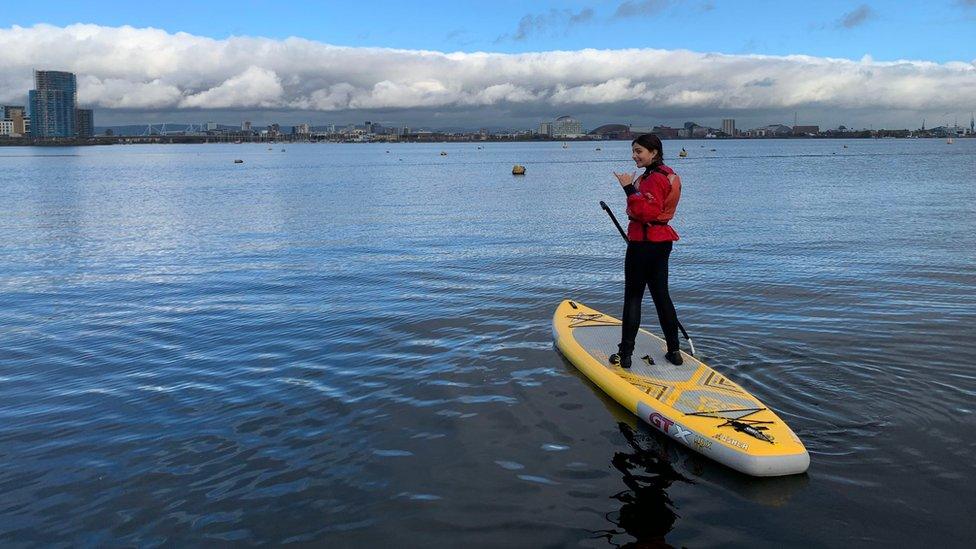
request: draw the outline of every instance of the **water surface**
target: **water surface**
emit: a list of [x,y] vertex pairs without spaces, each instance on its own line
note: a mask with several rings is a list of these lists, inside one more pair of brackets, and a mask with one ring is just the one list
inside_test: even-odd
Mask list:
[[[0,541],[5,545],[197,545],[217,543],[318,543],[333,546],[617,546],[638,541],[693,546],[967,545],[973,539],[976,361],[976,138],[949,145],[937,140],[668,141],[666,154],[687,147],[690,157],[671,162],[685,180],[671,270],[672,295],[703,359],[753,392],[791,425],[812,453],[809,474],[781,479],[746,478],[667,441],[603,395],[553,350],[550,321],[557,302],[568,297],[617,315],[621,306],[623,245],[597,201],[623,209],[623,195],[610,172],[631,167],[627,143],[438,144],[304,145],[179,145],[0,150]],[[509,174],[515,162],[528,167],[524,178]]]

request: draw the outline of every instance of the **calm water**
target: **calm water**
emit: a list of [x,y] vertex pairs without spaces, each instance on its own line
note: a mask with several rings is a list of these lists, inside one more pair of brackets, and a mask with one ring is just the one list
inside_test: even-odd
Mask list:
[[[793,427],[812,453],[808,475],[763,480],[744,477],[670,443],[610,401],[553,350],[550,323],[554,307],[567,296],[616,315],[622,298],[622,243],[597,201],[623,206],[623,197],[610,171],[630,169],[628,143],[581,144],[331,145],[231,145],[0,149],[0,543],[5,546],[191,545],[281,543],[408,547],[555,546],[609,547],[662,540],[676,546],[968,545],[974,537],[976,428],[976,144],[976,140],[932,140],[665,142],[670,157],[683,145],[691,156],[672,162],[686,183],[675,225],[682,237],[672,257],[672,295],[702,357],[759,396]],[[528,167],[525,178],[509,175],[515,162]]]

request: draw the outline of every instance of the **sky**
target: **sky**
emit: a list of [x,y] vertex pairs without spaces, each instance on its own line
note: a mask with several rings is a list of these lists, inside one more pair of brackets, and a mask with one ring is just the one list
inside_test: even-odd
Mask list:
[[956,121],[967,124],[976,104],[976,0],[882,1],[608,0],[548,2],[500,1],[355,2],[223,1],[191,2],[39,1],[4,3],[0,13],[0,103],[24,104],[34,68],[77,72],[80,103],[95,108],[96,124],[215,121],[234,125],[247,118],[257,124],[310,122],[314,125],[377,122],[415,127],[537,127],[539,122],[570,113],[590,128],[606,123],[679,125],[687,119],[718,127],[723,117],[736,118],[739,128],[794,121],[823,126],[917,128],[925,118],[929,126]]

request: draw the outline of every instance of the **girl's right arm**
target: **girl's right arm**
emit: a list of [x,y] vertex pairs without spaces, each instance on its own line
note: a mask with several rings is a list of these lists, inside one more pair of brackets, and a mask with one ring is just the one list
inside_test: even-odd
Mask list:
[[634,185],[630,185],[624,188],[627,195],[627,208],[628,216],[642,223],[654,222],[662,214],[664,201],[666,192],[657,182],[653,181],[655,175],[651,175],[641,182],[642,193],[636,189]]

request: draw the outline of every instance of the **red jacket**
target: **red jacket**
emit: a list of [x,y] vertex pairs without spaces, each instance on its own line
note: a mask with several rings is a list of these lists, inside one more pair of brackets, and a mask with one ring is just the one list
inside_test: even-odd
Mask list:
[[[629,241],[650,241],[654,242],[677,241],[679,237],[675,230],[666,224],[674,215],[680,195],[680,181],[673,170],[668,166],[661,164],[646,176],[642,176],[634,183],[624,188],[627,195],[627,213],[630,220],[627,233]],[[677,180],[673,185],[671,179]],[[669,180],[671,174],[675,175]]]

